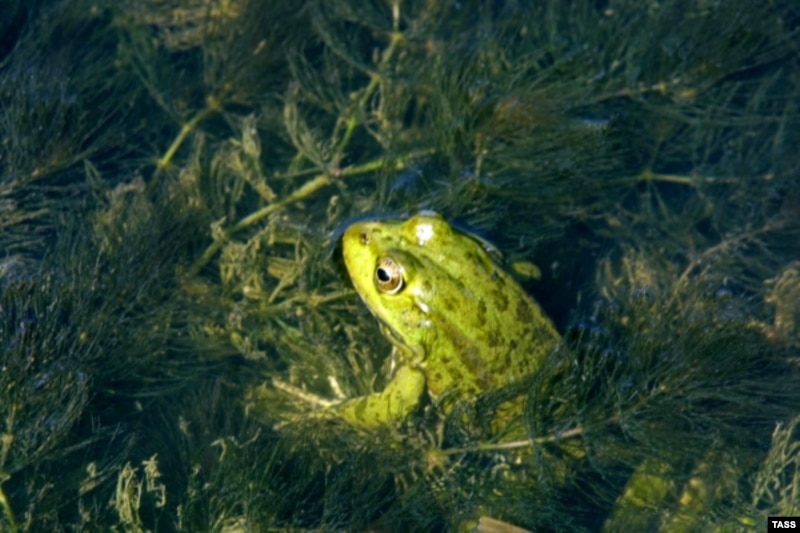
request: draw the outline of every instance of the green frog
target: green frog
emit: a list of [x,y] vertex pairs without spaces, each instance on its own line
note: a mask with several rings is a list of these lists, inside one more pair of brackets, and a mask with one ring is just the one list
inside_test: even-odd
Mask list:
[[[440,216],[431,212],[423,212],[404,220],[377,220],[357,222],[347,228],[342,237],[343,259],[355,289],[381,325],[384,334],[394,346],[395,367],[392,378],[383,391],[345,401],[333,408],[340,417],[355,426],[376,427],[404,418],[414,410],[426,393],[434,401],[446,392],[450,407],[457,401],[499,388],[535,371],[544,357],[559,340],[559,334],[539,306],[493,259],[487,243],[450,225]],[[519,410],[521,402],[505,406],[504,418]]]

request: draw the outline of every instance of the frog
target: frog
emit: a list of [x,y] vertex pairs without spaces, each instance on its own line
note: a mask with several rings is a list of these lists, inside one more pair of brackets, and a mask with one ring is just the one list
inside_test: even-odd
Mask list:
[[[496,260],[493,248],[485,240],[450,224],[440,215],[431,211],[423,211],[404,219],[381,218],[358,221],[345,228],[341,238],[342,259],[350,281],[363,302],[379,323],[383,334],[393,346],[393,375],[382,391],[349,399],[333,407],[337,415],[352,425],[365,428],[379,427],[404,419],[418,407],[426,395],[433,403],[446,396],[445,414],[456,403],[505,386],[535,372],[545,357],[561,339],[553,323],[538,304]],[[521,402],[498,407],[505,420],[521,409]]]

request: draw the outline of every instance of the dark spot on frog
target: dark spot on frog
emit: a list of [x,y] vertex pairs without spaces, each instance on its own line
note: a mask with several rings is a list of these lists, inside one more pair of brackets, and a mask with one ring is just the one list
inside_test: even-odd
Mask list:
[[456,309],[456,302],[451,298],[442,298],[441,300],[441,304],[443,308],[447,311],[451,313],[455,311]]
[[469,251],[464,254],[465,262],[465,266],[468,266],[475,279],[484,279],[489,278],[489,280],[494,281],[494,269],[489,266],[481,257],[470,251]]
[[482,298],[478,301],[477,310],[477,316],[478,322],[482,324],[486,322],[486,317],[487,307],[484,299]]
[[485,368],[476,374],[476,382],[478,389],[474,394],[480,391],[485,391],[489,390],[493,387],[493,383],[496,377],[489,368]]
[[488,333],[487,346],[491,348],[496,348],[502,341],[502,335],[498,331],[494,330]]
[[[487,365],[487,361],[483,358],[482,353],[474,346],[460,352],[460,360],[462,361],[463,367],[467,369],[469,373],[468,375],[473,377],[475,382],[480,390],[488,390],[491,386],[494,377],[491,372],[491,368]],[[459,380],[463,379],[459,376]]]
[[533,318],[530,308],[522,299],[517,302],[516,313],[516,317],[519,322],[525,324],[532,322]]
[[499,289],[493,291],[493,300],[496,306],[497,310],[501,313],[505,312],[508,308],[509,302],[508,298],[504,291]]

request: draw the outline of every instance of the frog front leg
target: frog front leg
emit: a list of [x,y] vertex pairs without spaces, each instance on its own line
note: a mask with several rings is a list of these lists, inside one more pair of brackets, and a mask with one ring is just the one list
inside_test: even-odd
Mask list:
[[327,409],[354,426],[366,428],[376,428],[402,419],[409,415],[419,403],[426,389],[426,378],[424,373],[420,370],[407,365],[401,365],[383,391],[350,399]]
[[[285,422],[280,423],[279,427],[290,421],[308,417],[315,418],[336,416],[357,427],[374,428],[401,420],[411,413],[418,404],[426,389],[426,378],[424,372],[411,366],[402,365],[396,369],[393,376],[383,391],[356,397],[346,400],[328,400],[315,395],[279,379],[272,379],[273,387],[309,405],[316,405],[319,409],[304,415],[290,415]],[[248,397],[248,411],[257,412],[259,406],[263,405],[264,387],[260,387],[251,391]]]

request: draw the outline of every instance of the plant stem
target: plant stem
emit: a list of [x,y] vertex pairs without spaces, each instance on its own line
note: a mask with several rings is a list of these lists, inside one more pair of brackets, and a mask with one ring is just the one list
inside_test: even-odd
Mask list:
[[459,454],[480,451],[487,451],[506,450],[529,447],[538,444],[543,444],[551,442],[555,442],[582,435],[584,431],[582,427],[576,427],[569,430],[562,432],[557,435],[513,441],[509,442],[479,444],[467,447],[442,450],[441,454],[448,455]]
[[146,191],[149,195],[155,188],[164,170],[168,167],[178,150],[182,145],[190,134],[196,129],[199,124],[213,115],[222,110],[222,105],[215,97],[209,97],[205,107],[198,113],[182,126],[180,131],[170,146],[157,163],[155,171],[147,187]]
[[13,511],[6,495],[1,486],[0,487],[0,504],[4,511],[8,522],[9,528],[10,533],[16,533],[18,530],[18,528]]
[[361,123],[358,119],[359,112],[364,109],[375,91],[381,82],[383,73],[394,55],[398,45],[403,39],[402,34],[396,31],[391,33],[389,46],[384,50],[376,73],[369,72],[370,81],[363,91],[354,109],[344,120],[346,128],[342,138],[337,147],[335,161],[340,161],[344,154],[346,148],[349,143],[356,128]]

